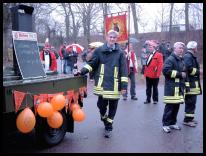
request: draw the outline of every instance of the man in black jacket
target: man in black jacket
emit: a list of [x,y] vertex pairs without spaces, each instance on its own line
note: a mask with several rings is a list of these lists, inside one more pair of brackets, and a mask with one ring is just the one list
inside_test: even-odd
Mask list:
[[[110,30],[107,34],[107,42],[102,46],[96,49],[95,50],[92,56],[92,57],[82,69],[81,70],[79,74],[84,75],[89,72],[94,71],[94,78],[95,82],[94,87],[94,91],[93,89],[94,94],[98,96],[97,106],[99,109],[102,122],[103,121],[105,128],[105,137],[107,138],[111,137],[111,133],[113,129],[113,121],[116,113],[118,102],[120,98],[120,93],[125,94],[126,92],[128,80],[128,74],[126,60],[124,53],[121,49],[119,45],[119,44],[116,43],[118,35],[118,32],[114,31],[115,30]],[[108,114],[107,112],[108,109]]]
[[165,108],[164,111],[162,120],[163,126],[163,131],[167,133],[170,133],[172,128],[173,129],[180,130],[181,128],[176,124],[177,120],[177,115],[179,110],[180,104],[184,104],[184,87],[185,85],[186,73],[183,59],[182,57],[184,49],[184,43],[180,42],[176,42],[174,45],[174,51],[168,58],[165,62],[164,65],[163,69],[163,73],[165,77],[164,97]]
[[201,94],[200,76],[200,69],[199,64],[195,55],[195,54],[197,51],[197,42],[193,41],[189,41],[187,45],[187,49],[188,49],[184,56],[184,60],[188,75],[189,80],[188,84],[190,89],[189,92],[186,93],[185,98],[185,116],[183,124],[187,126],[194,127],[197,125],[197,121],[194,120],[195,110],[197,98],[197,95]]

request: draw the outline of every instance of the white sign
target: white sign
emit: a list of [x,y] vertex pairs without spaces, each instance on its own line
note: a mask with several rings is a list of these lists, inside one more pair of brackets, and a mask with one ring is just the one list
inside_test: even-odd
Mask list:
[[37,34],[36,33],[28,32],[16,31],[12,31],[12,35],[14,40],[26,40],[33,41],[37,41]]

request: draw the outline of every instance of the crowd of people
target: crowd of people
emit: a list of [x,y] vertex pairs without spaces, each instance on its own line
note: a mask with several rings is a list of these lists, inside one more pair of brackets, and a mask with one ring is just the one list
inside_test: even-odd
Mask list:
[[[169,133],[173,129],[179,130],[182,128],[177,123],[177,117],[180,104],[185,103],[185,117],[183,123],[185,126],[195,127],[198,121],[194,120],[197,99],[197,95],[202,93],[200,81],[200,67],[195,55],[198,45],[196,41],[189,41],[186,46],[183,42],[175,42],[172,48],[170,42],[165,42],[164,39],[160,45],[157,40],[147,40],[142,47],[141,60],[141,69],[140,73],[146,78],[146,99],[144,104],[150,104],[152,99],[155,106],[159,101],[158,88],[159,80],[162,73],[165,78],[163,103],[164,102],[165,106],[162,118],[162,128],[164,132]],[[131,100],[138,100],[136,93],[136,75],[138,72],[138,67],[137,58],[133,47],[133,43],[127,43],[124,51],[117,42],[118,32],[114,30],[110,30],[107,34],[105,43],[100,46],[95,46],[89,45],[89,48],[83,51],[81,55],[84,65],[82,68],[73,73],[73,69],[77,67],[77,61],[78,53],[72,49],[66,49],[66,43],[64,43],[59,52],[60,59],[64,62],[64,68],[63,73],[65,74],[84,75],[88,73],[91,81],[94,81],[94,88],[93,90],[94,94],[98,96],[97,105],[100,114],[100,118],[103,122],[105,127],[105,137],[110,138],[112,133],[114,120],[118,105],[118,102],[122,95],[123,100],[127,100],[128,94],[128,82],[130,79],[130,92]],[[47,56],[47,45],[41,53],[40,56],[45,69],[56,70],[56,64],[54,60],[55,56],[54,52],[50,52],[49,56]],[[50,64],[46,61],[50,59]]]

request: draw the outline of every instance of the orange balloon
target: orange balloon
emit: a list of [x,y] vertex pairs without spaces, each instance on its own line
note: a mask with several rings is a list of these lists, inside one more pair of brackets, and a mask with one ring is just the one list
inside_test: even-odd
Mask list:
[[71,111],[74,111],[76,109],[80,109],[80,105],[76,103],[71,104],[71,108],[70,106]]
[[85,118],[85,114],[82,109],[75,109],[72,114],[72,116],[75,122],[76,121],[80,122],[83,121]]
[[61,113],[57,111],[53,111],[55,112],[51,115],[53,116],[48,117],[47,120],[48,125],[53,128],[58,128],[62,125],[63,121],[63,118]]
[[48,117],[52,115],[54,111],[52,105],[50,103],[46,102],[43,102],[39,104],[37,108],[37,110],[38,114],[42,117]]
[[53,109],[57,111],[62,109],[65,105],[66,99],[64,95],[60,94],[56,95],[51,99],[51,104],[53,107]]
[[19,131],[23,133],[27,133],[31,131],[32,131],[33,127],[34,128],[36,121],[34,114],[30,108],[25,108],[17,117],[16,121],[16,125]]

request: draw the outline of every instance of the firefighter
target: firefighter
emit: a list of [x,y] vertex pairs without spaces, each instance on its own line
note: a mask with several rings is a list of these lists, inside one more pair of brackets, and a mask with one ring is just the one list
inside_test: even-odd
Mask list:
[[197,42],[193,41],[189,41],[187,45],[187,50],[184,56],[184,60],[188,75],[189,80],[188,85],[190,89],[189,92],[186,93],[185,98],[185,115],[183,124],[191,127],[195,127],[197,125],[197,121],[194,120],[195,111],[197,98],[197,95],[200,95],[202,92],[200,82],[200,69],[199,64],[195,55],[195,54],[197,51]]
[[[118,104],[118,102],[120,98],[120,92],[122,95],[126,93],[127,85],[128,81],[127,72],[128,74],[126,60],[124,53],[121,49],[119,44],[117,43],[116,43],[118,35],[118,32],[114,31],[115,30],[110,30],[107,34],[107,42],[102,46],[96,49],[95,50],[91,59],[87,63],[81,70],[79,74],[84,75],[89,72],[94,71],[94,77],[95,83],[93,93],[98,96],[97,106],[99,109],[102,122],[103,121],[105,128],[105,137],[107,138],[111,137],[111,133],[113,129],[113,122],[116,112]],[[110,107],[107,109],[108,105]],[[108,109],[108,114],[107,112]]]
[[179,109],[180,104],[184,104],[184,87],[185,85],[186,73],[183,59],[182,57],[184,49],[184,43],[180,42],[176,42],[174,45],[174,51],[166,60],[164,64],[163,70],[163,74],[165,77],[164,97],[164,100],[165,106],[162,120],[163,126],[163,131],[167,133],[170,133],[172,128],[173,129],[179,130],[182,128],[176,124],[177,120],[177,116]]

